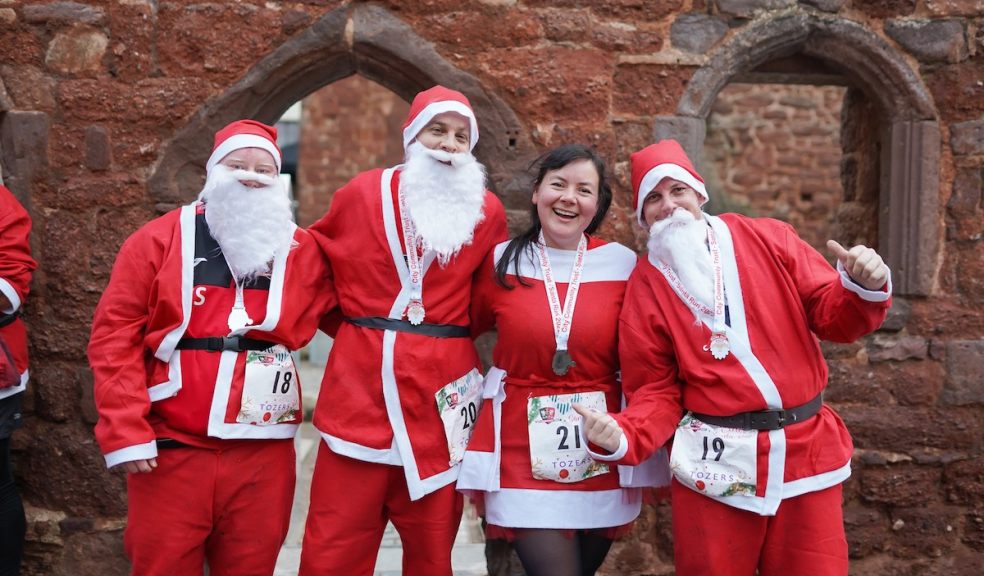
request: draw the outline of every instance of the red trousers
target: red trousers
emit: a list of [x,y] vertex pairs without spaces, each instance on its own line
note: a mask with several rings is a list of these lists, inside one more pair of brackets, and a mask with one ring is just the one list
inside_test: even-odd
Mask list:
[[201,576],[207,559],[210,576],[272,576],[278,555],[288,530],[295,483],[295,455],[293,442],[289,440],[271,440],[245,444],[239,443],[228,449],[177,448],[161,450],[157,459],[158,467],[150,473],[135,473],[128,476],[128,522],[124,538],[125,550],[132,563],[132,574],[142,576]]
[[451,551],[462,514],[463,500],[452,483],[416,501],[410,500],[402,467],[361,461],[336,454],[321,441],[312,482],[310,502],[302,548],[299,576],[372,576],[381,540],[388,520],[392,522],[400,536],[403,548],[402,571],[403,576],[452,576]]
[[672,484],[672,518],[677,574],[720,576],[754,576],[757,569],[760,576],[786,576],[804,574],[815,576],[845,576],[848,572],[847,544],[842,519],[842,485],[838,485],[785,500],[781,503],[775,516],[763,516],[729,506],[697,493],[674,480]]

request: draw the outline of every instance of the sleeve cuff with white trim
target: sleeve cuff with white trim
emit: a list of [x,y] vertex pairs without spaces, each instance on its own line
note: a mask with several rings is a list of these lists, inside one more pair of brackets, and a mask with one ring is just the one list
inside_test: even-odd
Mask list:
[[582,430],[581,432],[587,451],[592,458],[597,461],[606,461],[604,462],[616,461],[624,457],[628,450],[628,440],[623,430],[619,441],[619,445],[616,451],[610,454],[601,454],[591,451],[590,444],[584,436],[584,431]]
[[12,303],[10,308],[0,310],[3,314],[11,314],[17,311],[20,307],[22,302],[17,292],[7,280],[0,278],[0,292]]
[[113,468],[113,467],[126,462],[156,458],[158,454],[156,440],[153,440],[148,443],[126,447],[109,453],[104,456],[107,464],[107,468]]
[[842,286],[846,289],[856,294],[862,299],[871,302],[884,302],[890,298],[892,294],[892,288],[891,271],[889,271],[886,285],[882,289],[875,291],[869,290],[856,283],[845,270],[840,261],[837,261],[837,270],[840,276]]

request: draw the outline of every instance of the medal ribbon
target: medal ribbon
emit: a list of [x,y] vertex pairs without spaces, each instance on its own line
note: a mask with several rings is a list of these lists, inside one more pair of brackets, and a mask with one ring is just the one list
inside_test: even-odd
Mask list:
[[[245,327],[253,323],[245,308],[244,297],[244,284],[245,280],[237,278],[235,272],[227,261],[227,266],[231,272],[235,286],[236,291],[234,304],[227,322],[229,326],[230,330],[234,331]],[[238,319],[242,317],[244,321],[240,327],[240,322],[232,320],[234,318]]]
[[657,261],[657,267],[665,276],[676,293],[688,306],[704,315],[712,318],[712,333],[716,335],[725,333],[725,306],[722,265],[720,251],[714,230],[709,225],[707,229],[708,237],[708,244],[711,256],[714,278],[713,310],[697,300],[687,289],[672,269],[661,261]]
[[417,247],[417,240],[415,227],[411,218],[405,195],[401,188],[397,192],[403,236],[407,258],[410,286],[410,301],[422,303],[422,289],[423,269]]
[[587,244],[586,237],[582,235],[578,245],[563,308],[561,308],[556,283],[546,249],[543,233],[541,232],[537,242],[533,245],[539,259],[541,269],[543,273],[544,284],[551,314],[557,350],[567,350],[573,315],[583,269]]

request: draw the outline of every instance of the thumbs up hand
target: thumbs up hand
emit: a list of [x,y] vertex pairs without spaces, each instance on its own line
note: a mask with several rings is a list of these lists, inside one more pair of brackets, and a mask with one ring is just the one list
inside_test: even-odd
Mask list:
[[618,450],[623,432],[615,419],[609,414],[588,409],[574,403],[573,408],[583,419],[583,428],[588,441],[612,453]]
[[884,287],[888,280],[889,270],[881,257],[874,249],[859,245],[855,246],[849,250],[834,240],[827,240],[827,247],[836,257],[852,280],[867,290],[876,291]]

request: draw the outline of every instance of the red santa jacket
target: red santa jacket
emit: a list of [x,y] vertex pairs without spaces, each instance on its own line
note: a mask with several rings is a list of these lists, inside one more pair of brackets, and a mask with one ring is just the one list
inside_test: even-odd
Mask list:
[[[417,499],[456,480],[457,466],[449,468],[449,450],[435,399],[436,391],[480,366],[477,354],[470,338],[442,338],[356,326],[345,321],[339,328],[326,369],[313,421],[333,451],[356,459],[403,466],[411,499]],[[398,169],[376,170],[362,173],[335,193],[328,214],[311,227],[328,254],[341,313],[347,318],[366,317],[401,318],[409,300],[409,274],[405,260],[398,204],[395,200],[399,184]],[[505,212],[500,202],[491,192],[486,192],[482,221],[475,228],[473,239],[444,267],[426,257],[422,290],[427,324],[468,325],[472,277],[494,245],[506,237]]]
[[[37,265],[31,256],[29,241],[31,222],[29,215],[9,190],[0,184],[0,292],[11,302],[11,307],[5,310],[0,310],[0,317],[6,317],[10,314],[19,313],[24,301],[27,297],[32,274]],[[28,355],[26,330],[23,320],[18,317],[0,328],[0,340],[8,351],[0,351],[0,355],[9,353],[13,361],[13,366],[4,367],[16,371],[19,376],[18,383],[11,387],[0,388],[0,399],[24,391],[28,380]]]
[[[597,391],[604,392],[609,410],[616,413],[622,405],[621,387],[618,381],[617,326],[627,280],[638,261],[636,254],[624,246],[589,236],[580,286],[571,325],[569,349],[576,364],[563,376],[552,371],[552,361],[557,346],[540,263],[524,254],[520,257],[520,274],[528,286],[520,285],[511,261],[506,280],[513,288],[504,288],[495,281],[494,269],[509,242],[500,243],[474,282],[472,307],[473,331],[476,335],[497,326],[498,340],[493,353],[494,367],[486,378],[485,401],[466,452],[457,486],[459,490],[493,492],[498,506],[508,509],[512,525],[576,528],[620,525],[630,521],[638,514],[638,500],[634,506],[611,506],[612,494],[622,486],[647,486],[668,484],[669,476],[664,453],[642,467],[612,466],[610,472],[580,482],[564,483],[534,478],[531,465],[528,420],[529,397]],[[560,302],[565,302],[575,251],[547,248],[549,260],[557,280],[556,286]],[[633,495],[619,494],[613,498],[623,504],[632,501]]]
[[[719,239],[730,325],[726,330],[732,353],[718,361],[702,348],[711,339],[707,322],[695,325],[693,314],[650,260],[640,263],[629,282],[620,322],[619,345],[624,390],[628,399],[628,409],[616,416],[628,439],[628,451],[621,461],[634,464],[670,439],[685,410],[723,416],[744,412],[800,406],[814,398],[826,388],[828,372],[817,338],[848,343],[876,329],[884,319],[890,304],[891,285],[884,291],[871,292],[853,283],[845,273],[836,271],[788,225],[778,221],[727,214],[720,217],[705,216]],[[852,442],[842,420],[826,405],[816,416],[788,428],[758,433],[757,483],[755,496],[734,495],[721,499],[730,505],[763,514],[774,514],[781,500],[837,484],[849,476]]]
[[234,300],[234,284],[218,246],[207,231],[202,204],[193,203],[153,220],[131,235],[121,247],[109,282],[95,312],[88,354],[94,377],[95,398],[99,414],[95,434],[109,465],[156,456],[155,438],[168,437],[193,445],[214,446],[218,439],[261,439],[292,438],[300,421],[300,410],[293,421],[263,426],[237,422],[244,381],[246,352],[227,351],[181,350],[176,348],[183,337],[239,336],[281,344],[292,351],[303,347],[313,336],[321,316],[335,304],[325,257],[308,233],[295,227],[292,245],[287,253],[275,256],[270,276],[245,287],[244,300],[254,325],[231,333],[226,322]]

